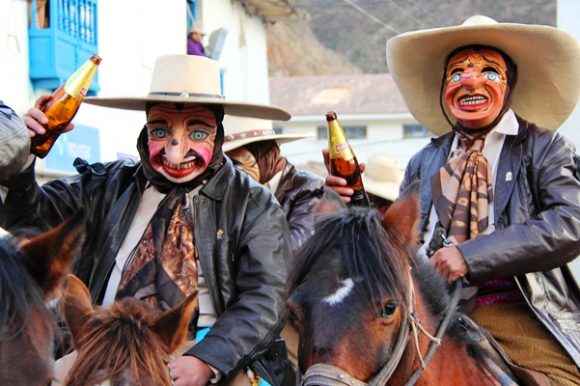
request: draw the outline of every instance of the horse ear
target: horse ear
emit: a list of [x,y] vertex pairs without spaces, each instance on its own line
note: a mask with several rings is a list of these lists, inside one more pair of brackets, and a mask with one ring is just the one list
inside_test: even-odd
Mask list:
[[173,352],[185,341],[190,320],[194,309],[198,305],[197,292],[197,291],[191,294],[182,302],[178,305],[162,314],[152,325],[152,329],[160,338],[167,348],[169,353]]
[[72,337],[74,347],[78,349],[78,344],[82,337],[84,332],[84,328],[88,320],[93,309],[90,292],[86,286],[79,278],[72,274],[68,274],[64,286],[61,301],[61,305],[64,316]]
[[410,194],[402,197],[394,202],[389,208],[384,215],[382,221],[383,226],[386,230],[392,243],[399,249],[411,250],[416,246],[418,238],[419,206],[418,198],[414,195]]
[[52,230],[43,233],[29,240],[22,242],[21,247],[25,255],[24,263],[31,275],[39,284],[46,295],[50,294],[59,285],[60,281],[68,271],[70,264],[75,256],[83,241],[85,232],[83,224],[84,218],[84,210],[81,209],[68,220]]

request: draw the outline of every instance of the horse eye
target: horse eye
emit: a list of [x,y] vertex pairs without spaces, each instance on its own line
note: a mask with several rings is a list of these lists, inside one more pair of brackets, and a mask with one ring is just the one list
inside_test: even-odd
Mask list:
[[391,301],[387,302],[389,303],[384,304],[382,308],[379,311],[379,317],[384,318],[389,318],[393,316],[398,306],[397,302]]

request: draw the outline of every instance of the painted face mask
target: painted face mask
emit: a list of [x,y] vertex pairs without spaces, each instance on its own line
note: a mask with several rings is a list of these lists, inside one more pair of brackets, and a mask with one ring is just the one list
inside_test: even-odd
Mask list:
[[464,127],[474,129],[486,127],[496,119],[504,106],[507,89],[507,66],[501,54],[494,50],[485,48],[477,50],[472,48],[468,48],[459,52],[450,58],[447,65],[444,97],[447,107],[451,113]]
[[229,151],[227,154],[232,160],[236,166],[245,172],[249,175],[255,180],[259,182],[260,180],[260,173],[259,166],[256,159],[250,151],[243,147],[242,147]]
[[177,183],[182,183],[190,181],[203,173],[207,168],[210,162],[215,144],[216,132],[216,124],[215,117],[212,111],[202,106],[188,105],[181,109],[177,109],[175,105],[170,103],[154,105],[147,115],[148,146],[150,162],[153,168],[168,180]]

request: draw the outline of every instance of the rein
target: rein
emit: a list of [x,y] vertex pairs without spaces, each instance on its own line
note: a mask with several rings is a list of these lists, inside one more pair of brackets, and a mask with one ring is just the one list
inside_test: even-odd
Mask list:
[[[415,370],[405,385],[410,386],[414,385],[423,373],[433,357],[437,348],[441,345],[441,340],[447,328],[459,301],[462,289],[462,283],[460,279],[455,281],[450,303],[446,313],[440,324],[435,336],[430,335],[423,326],[421,321],[417,316],[414,309],[414,287],[412,278],[409,270],[409,289],[407,293],[408,310],[406,310],[401,328],[391,354],[389,358],[378,374],[373,377],[369,383],[358,380],[335,366],[320,363],[310,366],[302,378],[298,380],[300,385],[305,386],[317,385],[322,386],[335,386],[339,384],[347,386],[382,386],[386,384],[398,366],[401,360],[412,332],[413,339],[421,364],[419,368]],[[420,353],[418,337],[420,331],[432,341],[424,358]],[[299,377],[303,374],[299,373]]]

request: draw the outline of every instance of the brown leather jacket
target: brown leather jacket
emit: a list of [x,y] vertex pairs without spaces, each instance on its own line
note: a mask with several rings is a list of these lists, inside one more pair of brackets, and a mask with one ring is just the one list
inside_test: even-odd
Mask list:
[[280,182],[276,190],[275,195],[281,205],[286,217],[290,230],[291,248],[294,253],[311,235],[314,227],[314,215],[312,210],[317,200],[322,194],[322,190],[324,183],[324,179],[317,175],[309,172],[296,169],[292,164],[288,163],[284,169],[282,175]]
[[[580,291],[566,264],[573,260],[580,252],[580,183],[575,176],[574,148],[563,136],[537,127],[519,118],[519,130],[517,136],[507,136],[501,152],[495,183],[494,196],[495,231],[464,242],[459,247],[468,264],[469,280],[477,285],[498,276],[514,276],[517,284],[534,314],[546,327],[569,354],[576,364],[580,367]],[[411,159],[401,186],[401,193],[414,181],[420,181],[421,215],[420,227],[422,232],[426,231],[432,200],[430,178],[447,161],[454,135],[450,133],[433,140]]]

